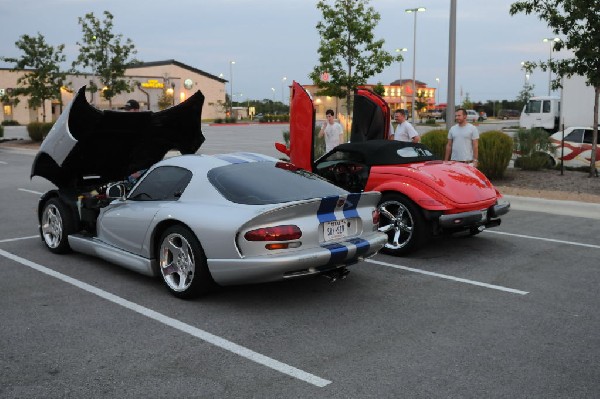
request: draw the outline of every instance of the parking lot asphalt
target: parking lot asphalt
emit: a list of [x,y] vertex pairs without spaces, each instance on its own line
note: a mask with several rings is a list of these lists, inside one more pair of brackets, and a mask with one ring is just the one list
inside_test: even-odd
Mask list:
[[[532,211],[513,208],[499,226],[472,237],[437,237],[423,250],[401,259],[381,254],[351,267],[348,279],[332,284],[322,278],[251,286],[229,287],[194,301],[183,301],[170,296],[159,280],[141,276],[95,258],[79,254],[51,255],[39,240],[35,210],[39,195],[52,187],[45,179],[28,179],[34,153],[0,149],[0,393],[1,398],[112,398],[116,397],[299,398],[459,398],[595,398],[600,388],[600,320],[596,315],[600,301],[596,290],[600,283],[598,227],[590,218],[543,211],[537,200]],[[259,152],[281,136],[281,127],[269,127],[264,131],[205,128],[207,140],[200,153],[215,153],[242,150]],[[558,208],[579,207],[560,201]]]

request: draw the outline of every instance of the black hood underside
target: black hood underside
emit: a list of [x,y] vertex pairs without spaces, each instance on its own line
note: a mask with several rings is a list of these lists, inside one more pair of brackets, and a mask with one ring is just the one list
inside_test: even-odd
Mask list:
[[131,112],[99,110],[88,103],[85,96],[85,87],[82,87],[57,121],[43,143],[32,165],[31,177],[36,176],[44,177],[60,188],[75,187],[86,184],[87,178],[94,176],[95,185],[121,180],[133,172],[148,168],[162,159],[171,150],[176,150],[184,154],[191,154],[197,151],[205,140],[201,130],[201,113],[204,100],[203,94],[199,91],[180,104],[159,112]]

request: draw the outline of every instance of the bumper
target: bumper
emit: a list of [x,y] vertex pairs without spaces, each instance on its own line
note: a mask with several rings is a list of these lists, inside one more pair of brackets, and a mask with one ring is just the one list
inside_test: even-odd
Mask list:
[[441,215],[438,220],[440,227],[447,229],[463,228],[483,225],[487,227],[492,227],[500,224],[494,221],[509,211],[510,207],[510,203],[505,201],[494,205],[489,208],[482,210],[472,211],[446,215]]
[[208,259],[208,267],[215,282],[220,285],[228,285],[267,282],[319,274],[356,263],[360,260],[373,256],[387,243],[387,235],[379,232],[374,232],[362,237],[329,244],[324,244],[320,247],[297,251],[293,252],[237,259]]

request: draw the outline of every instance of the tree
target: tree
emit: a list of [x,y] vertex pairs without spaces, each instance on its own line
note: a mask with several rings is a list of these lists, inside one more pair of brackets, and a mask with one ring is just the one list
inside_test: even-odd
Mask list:
[[473,103],[470,98],[470,94],[467,92],[465,95],[465,97],[462,103],[462,108],[467,109],[473,109]]
[[[380,15],[371,7],[366,6],[370,0],[333,0],[333,5],[329,4],[327,0],[320,0],[317,4],[317,8],[322,12],[323,20],[318,22],[316,27],[320,35],[319,56],[319,63],[309,75],[312,80],[321,90],[317,94],[346,98],[347,113],[350,114],[352,109],[352,96],[354,91],[358,86],[366,84],[367,79],[382,71],[393,62],[402,60],[402,55],[394,56],[383,49],[384,40],[375,40],[373,32],[380,19]],[[321,79],[322,73],[327,73],[331,77],[327,80]]]
[[529,100],[533,95],[533,90],[535,86],[535,85],[528,83],[530,82],[525,82],[522,89],[516,99],[516,100],[520,105],[519,109],[520,108],[522,108]]
[[[115,35],[112,31],[113,27],[113,15],[108,11],[104,11],[105,20],[100,21],[91,13],[86,14],[84,18],[77,18],[82,28],[83,36],[82,42],[76,42],[79,47],[79,55],[73,63],[73,68],[80,64],[83,68],[90,67],[95,75],[98,76],[103,87],[102,96],[109,101],[109,104],[112,108],[112,98],[123,92],[131,92],[133,89],[124,77],[126,69],[133,64],[137,63],[137,60],[130,58],[136,51],[131,39],[126,39],[125,43],[122,43],[122,34]],[[89,90],[94,94],[99,88],[94,81],[90,81]]]
[[22,35],[15,45],[24,53],[20,58],[2,57],[3,61],[15,63],[12,71],[25,70],[25,74],[17,79],[17,87],[4,100],[11,100],[15,105],[19,102],[18,96],[23,95],[29,97],[28,103],[29,107],[34,109],[42,107],[43,122],[46,122],[46,112],[45,101],[55,99],[61,101],[60,90],[66,79],[66,73],[60,71],[60,63],[65,61],[64,48],[64,44],[54,47],[46,43],[44,36],[39,33],[35,36]]
[[510,14],[514,15],[518,13],[537,14],[540,19],[545,21],[554,33],[563,35],[562,40],[552,42],[553,50],[560,50],[564,48],[571,50],[574,56],[566,59],[547,61],[531,62],[531,66],[535,67],[537,63],[544,70],[550,69],[557,76],[551,84],[555,89],[561,87],[561,78],[576,75],[585,76],[588,85],[593,86],[595,91],[594,102],[593,141],[590,166],[590,176],[598,176],[598,172],[595,166],[598,141],[598,113],[600,90],[600,53],[597,48],[600,41],[600,3],[596,0],[523,0],[511,4]]
[[373,91],[377,94],[381,96],[384,96],[385,92],[385,88],[382,82],[378,82],[373,88]]

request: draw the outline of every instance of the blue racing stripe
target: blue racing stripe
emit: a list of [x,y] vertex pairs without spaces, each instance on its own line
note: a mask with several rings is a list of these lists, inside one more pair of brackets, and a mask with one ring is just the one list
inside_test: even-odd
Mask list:
[[222,154],[218,154],[213,157],[223,160],[232,164],[236,164],[247,163],[250,161],[244,159],[233,156]]
[[329,261],[327,265],[332,265],[344,263],[346,259],[348,252],[348,247],[335,243],[331,243],[329,244],[325,244],[321,246],[330,251],[331,256]]
[[331,197],[326,197],[322,199],[317,214],[319,222],[322,223],[337,220],[334,213],[335,209],[339,196],[329,196]]
[[350,239],[347,241],[357,246],[356,254],[358,256],[360,256],[364,254],[369,251],[370,245],[368,241],[360,238],[352,238],[354,239]]
[[361,197],[361,193],[350,193],[347,197],[343,210],[344,217],[348,219],[351,218],[358,218],[357,207]]

